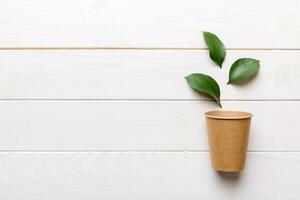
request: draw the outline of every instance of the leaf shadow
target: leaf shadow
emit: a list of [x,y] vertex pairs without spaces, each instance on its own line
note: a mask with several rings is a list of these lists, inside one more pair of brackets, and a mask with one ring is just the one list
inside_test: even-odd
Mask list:
[[225,172],[217,171],[216,173],[218,177],[222,182],[226,182],[227,184],[234,185],[238,183],[241,177],[241,173],[239,172]]

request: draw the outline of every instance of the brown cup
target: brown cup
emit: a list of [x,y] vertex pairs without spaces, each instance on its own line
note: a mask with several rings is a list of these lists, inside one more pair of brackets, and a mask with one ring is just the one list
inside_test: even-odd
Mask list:
[[237,172],[243,170],[245,166],[246,154],[247,150],[249,133],[250,125],[252,114],[247,112],[235,111],[221,111],[211,111],[205,113],[207,126],[209,143],[210,149],[211,161],[213,169],[217,171],[230,172]]

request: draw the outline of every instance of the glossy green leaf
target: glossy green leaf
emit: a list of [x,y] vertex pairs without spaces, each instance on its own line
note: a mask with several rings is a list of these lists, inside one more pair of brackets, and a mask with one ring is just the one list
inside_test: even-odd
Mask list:
[[218,104],[221,108],[220,95],[220,89],[218,83],[211,77],[207,75],[198,73],[193,73],[195,74],[189,74],[191,75],[184,77],[192,88],[199,92],[204,93],[212,97]]
[[258,71],[260,67],[259,60],[254,59],[250,58],[241,58],[234,62],[230,69],[229,76],[229,80],[227,84],[237,84],[247,80],[254,76]]
[[208,47],[209,51],[210,58],[218,65],[219,65],[221,69],[222,65],[222,64],[225,58],[226,52],[226,50],[224,45],[220,39],[214,34],[209,32],[203,32],[203,36],[206,43]]

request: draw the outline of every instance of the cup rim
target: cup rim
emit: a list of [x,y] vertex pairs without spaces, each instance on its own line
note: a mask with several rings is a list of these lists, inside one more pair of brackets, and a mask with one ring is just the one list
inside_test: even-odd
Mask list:
[[211,111],[205,112],[205,116],[208,118],[217,119],[248,119],[253,117],[253,115],[249,112],[242,111],[224,110],[215,110]]

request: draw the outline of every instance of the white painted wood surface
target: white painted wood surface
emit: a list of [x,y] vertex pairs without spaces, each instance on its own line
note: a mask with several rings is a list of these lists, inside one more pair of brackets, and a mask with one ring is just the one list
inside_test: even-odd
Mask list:
[[299,16],[300,4],[299,0],[242,0],[200,0],[111,0],[25,0],[1,0],[0,5],[0,47],[124,47],[194,48],[205,47],[202,40],[201,31],[208,30],[220,34],[227,46],[231,48],[299,48],[300,40],[300,20]]
[[[222,99],[237,100],[275,100],[300,99],[300,84],[300,66],[299,61],[300,51],[228,51],[228,55],[222,70],[211,62],[206,51],[137,51],[133,50],[127,51],[72,51],[0,51],[0,99],[6,99],[175,99],[196,100],[205,98],[190,89],[184,77],[191,73],[200,72],[213,75],[220,84]],[[234,61],[241,57],[253,57],[261,60],[261,68],[257,76],[250,82],[242,86],[227,85],[229,68]]]
[[[125,150],[134,151],[167,151],[197,150],[208,151],[206,128],[203,113],[210,110],[218,108],[210,101],[195,102],[183,101],[100,101],[0,101],[0,120],[2,124],[0,128],[0,150],[96,150],[121,151]],[[254,101],[235,101],[222,103],[226,109],[251,111],[254,115],[250,139],[249,150],[254,151],[300,151],[300,125],[299,120],[300,102]],[[275,107],[277,112],[272,112]]]
[[0,198],[7,200],[22,200],[26,199],[35,200],[41,199],[50,200],[79,200],[84,199],[88,200],[105,199],[109,200],[122,199],[137,199],[146,200],[150,199],[165,200],[225,199],[243,199],[247,200],[262,199],[280,200],[285,199],[297,199],[300,195],[299,185],[300,181],[299,176],[300,170],[299,166],[300,158],[299,153],[248,153],[248,167],[241,175],[231,174],[218,174],[210,169],[208,153],[155,153],[150,153],[16,153],[0,153],[0,174],[1,178],[0,185]]
[[[201,200],[251,200],[255,199],[299,200],[300,170],[300,92],[300,0],[294,0],[222,0],[50,0],[1,0],[0,8],[0,200],[100,200]],[[251,130],[247,168],[242,174],[217,174],[210,167],[203,112],[218,108],[214,103],[199,95],[189,88],[183,77],[194,72],[206,73],[215,76],[221,86],[224,109],[245,110],[254,113]],[[261,71],[252,81],[242,86],[226,86],[229,67],[239,57],[253,57],[261,60]],[[222,71],[210,61],[201,34],[202,29],[218,34],[228,49],[224,67]]]

